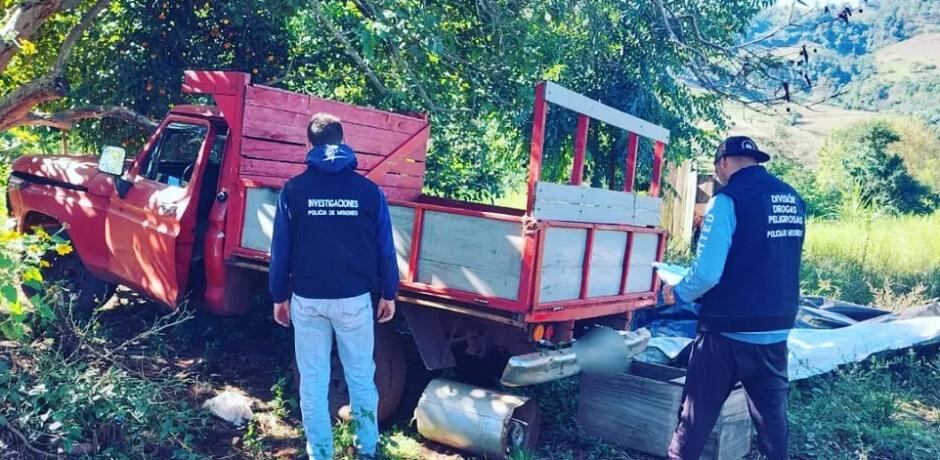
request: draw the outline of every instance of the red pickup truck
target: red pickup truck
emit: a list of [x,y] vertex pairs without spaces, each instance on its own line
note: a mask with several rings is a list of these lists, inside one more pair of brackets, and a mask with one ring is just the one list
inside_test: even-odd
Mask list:
[[[389,197],[402,283],[399,321],[395,328],[379,328],[377,349],[377,381],[382,397],[381,418],[391,413],[401,396],[405,375],[402,340],[413,340],[428,370],[458,366],[463,357],[499,358],[497,371],[512,356],[502,375],[504,385],[525,385],[577,373],[569,353],[533,354],[540,342],[569,343],[586,325],[601,324],[627,330],[630,311],[654,304],[657,285],[651,263],[662,259],[668,236],[660,226],[660,175],[669,131],[548,82],[536,85],[526,209],[515,209],[429,197],[422,194],[430,122],[426,116],[399,114],[346,104],[251,83],[247,73],[188,70],[183,83],[184,93],[211,95],[217,105],[181,105],[173,108],[134,159],[125,163],[123,148],[106,147],[99,159],[76,156],[25,156],[14,162],[7,201],[21,231],[63,229],[76,251],[53,264],[46,279],[62,281],[74,292],[75,309],[92,309],[120,283],[172,309],[187,300],[221,316],[245,313],[254,294],[266,292],[266,271],[276,196],[285,181],[305,169],[306,126],[313,112],[332,112],[343,120],[348,142],[357,153],[360,172],[378,183]],[[627,131],[625,190],[606,190],[581,186],[590,120],[608,123]],[[579,114],[574,140],[574,163],[569,185],[540,182],[546,115],[550,104]],[[654,148],[652,183],[648,195],[633,192],[639,138],[651,138]],[[342,380],[336,371],[335,401],[342,402]]]

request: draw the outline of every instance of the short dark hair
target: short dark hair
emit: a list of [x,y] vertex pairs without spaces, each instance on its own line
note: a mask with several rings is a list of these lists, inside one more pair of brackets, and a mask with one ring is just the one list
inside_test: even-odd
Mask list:
[[338,144],[342,142],[344,135],[341,120],[334,115],[321,112],[313,115],[309,124],[307,132],[308,139],[313,146],[332,144]]

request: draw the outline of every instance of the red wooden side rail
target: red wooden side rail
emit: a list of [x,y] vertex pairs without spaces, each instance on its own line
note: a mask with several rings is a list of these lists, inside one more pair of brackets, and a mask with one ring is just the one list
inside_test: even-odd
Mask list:
[[[393,201],[396,205],[414,208],[414,216],[407,279],[402,280],[403,288],[441,298],[523,314],[527,322],[564,322],[578,319],[623,313],[654,304],[657,282],[654,275],[650,282],[651,290],[640,292],[627,292],[634,237],[639,234],[657,234],[656,259],[662,260],[668,235],[662,228],[623,224],[609,224],[533,219],[537,185],[540,181],[548,106],[553,104],[579,113],[574,141],[574,156],[570,184],[579,186],[583,181],[587,141],[592,118],[627,131],[624,192],[634,192],[637,154],[640,136],[654,140],[653,174],[649,194],[654,197],[659,194],[663,160],[669,134],[666,129],[616,110],[549,82],[536,85],[527,187],[528,193],[525,213],[508,213],[499,208],[456,202],[440,203]],[[482,296],[478,293],[421,283],[418,272],[425,214],[429,211],[441,212],[497,220],[517,222],[523,227],[523,243],[519,285],[515,299]],[[545,251],[546,236],[550,228],[585,229],[586,238],[581,270],[581,284],[577,298],[559,301],[542,302],[539,298],[542,258]],[[591,263],[596,234],[600,231],[618,231],[626,234],[622,274],[616,295],[589,297]]]
[[654,141],[654,152],[649,196],[658,197],[661,191],[661,178],[666,144],[669,142],[669,132],[664,128],[624,113],[553,83],[548,81],[537,84],[533,115],[533,126],[531,139],[528,184],[529,198],[527,211],[531,212],[534,201],[535,187],[541,175],[545,127],[549,104],[554,104],[578,113],[578,119],[574,141],[574,158],[570,183],[574,185],[582,184],[587,141],[591,117],[627,131],[626,166],[624,188],[625,192],[634,192],[637,153],[640,137],[646,137]]

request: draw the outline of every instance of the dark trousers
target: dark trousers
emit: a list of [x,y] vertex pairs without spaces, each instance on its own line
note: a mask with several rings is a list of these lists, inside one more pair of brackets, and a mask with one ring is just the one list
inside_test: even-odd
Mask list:
[[725,337],[719,333],[699,333],[693,344],[679,416],[679,421],[668,450],[668,459],[697,460],[717,420],[725,401],[736,384],[741,381],[746,393],[750,415],[756,429],[759,451],[770,460],[788,459],[788,437],[787,404],[789,385],[787,373],[787,341],[766,345],[749,344]]

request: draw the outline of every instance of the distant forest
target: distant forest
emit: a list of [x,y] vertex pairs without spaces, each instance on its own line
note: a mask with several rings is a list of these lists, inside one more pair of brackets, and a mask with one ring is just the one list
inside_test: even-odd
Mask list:
[[[829,85],[829,94],[840,93],[831,103],[849,109],[876,111],[916,116],[935,126],[940,125],[940,74],[935,63],[919,63],[909,66],[899,73],[886,68],[874,57],[877,51],[887,46],[907,40],[922,34],[940,34],[940,0],[894,0],[863,2],[844,18],[839,18],[843,7],[830,6],[828,13],[781,29],[790,19],[790,7],[778,6],[767,10],[754,19],[745,41],[773,34],[765,43],[768,50],[776,50],[785,59],[798,60],[798,54],[805,44],[811,56],[806,66],[818,85]],[[933,60],[940,63],[940,48]]]

